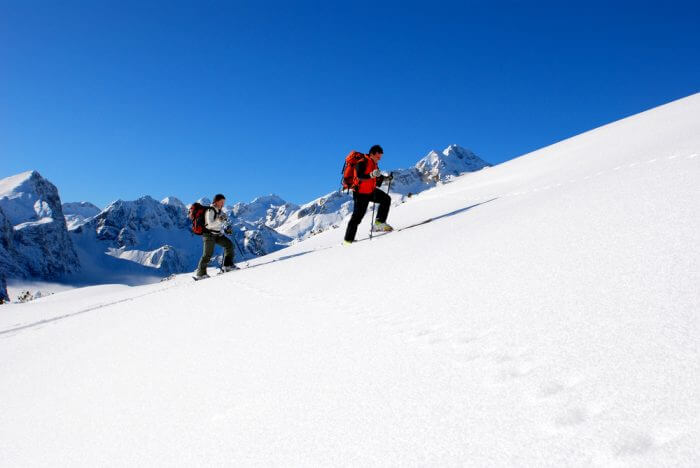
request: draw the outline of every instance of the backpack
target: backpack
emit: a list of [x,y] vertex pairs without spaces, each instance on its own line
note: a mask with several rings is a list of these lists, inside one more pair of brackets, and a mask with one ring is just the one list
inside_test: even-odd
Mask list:
[[342,178],[341,182],[344,190],[356,190],[359,185],[359,180],[356,173],[356,165],[365,158],[368,156],[353,150],[348,155],[345,159],[345,162],[342,171]]
[[190,206],[188,214],[188,218],[192,221],[191,229],[193,233],[197,235],[201,235],[207,231],[205,227],[205,215],[209,207],[202,205],[196,202]]

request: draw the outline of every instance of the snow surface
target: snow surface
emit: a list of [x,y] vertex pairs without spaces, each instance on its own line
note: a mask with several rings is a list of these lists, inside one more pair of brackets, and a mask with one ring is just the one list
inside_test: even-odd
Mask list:
[[25,304],[0,306],[0,450],[5,465],[255,465],[678,466],[700,466],[700,374],[698,312],[700,305],[700,93],[592,131],[484,171],[468,174],[411,198],[393,208],[388,221],[398,228],[433,221],[347,247],[339,246],[343,229],[328,230],[276,253],[247,262],[243,270],[196,283],[184,274],[164,283],[135,287],[102,286],[60,293]]

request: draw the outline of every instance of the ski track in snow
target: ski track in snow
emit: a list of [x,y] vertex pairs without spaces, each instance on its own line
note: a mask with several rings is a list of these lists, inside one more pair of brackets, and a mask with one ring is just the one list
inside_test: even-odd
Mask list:
[[18,324],[12,328],[0,330],[0,336],[5,335],[12,334],[20,331],[38,327],[51,323],[63,320],[99,310],[112,306],[136,300],[148,296],[172,289],[176,287],[181,287],[181,284],[177,284],[166,288],[162,288],[142,294],[106,303],[102,303],[72,312],[22,325]]

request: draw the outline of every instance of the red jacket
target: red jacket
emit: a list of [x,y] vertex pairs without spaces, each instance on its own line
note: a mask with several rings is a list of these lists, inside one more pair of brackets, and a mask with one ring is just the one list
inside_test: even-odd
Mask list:
[[369,174],[379,167],[376,162],[371,157],[367,156],[364,161],[357,164],[356,169],[359,182],[357,193],[364,194],[369,194],[373,193],[377,185],[377,179],[369,176]]

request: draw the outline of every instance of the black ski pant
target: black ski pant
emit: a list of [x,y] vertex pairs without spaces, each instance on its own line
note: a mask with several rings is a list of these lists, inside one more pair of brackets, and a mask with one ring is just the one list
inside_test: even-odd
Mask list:
[[230,239],[223,235],[217,235],[209,233],[205,233],[202,235],[203,245],[203,254],[198,265],[197,275],[201,276],[207,273],[206,269],[213,254],[216,245],[222,246],[224,249],[224,255],[223,266],[233,266],[233,245]]
[[353,193],[354,206],[352,215],[347,227],[345,236],[345,240],[350,242],[354,241],[358,227],[366,213],[368,206],[370,202],[378,203],[379,206],[376,217],[377,221],[384,223],[388,217],[391,201],[391,197],[386,193],[376,188],[372,194],[360,194],[356,192]]

